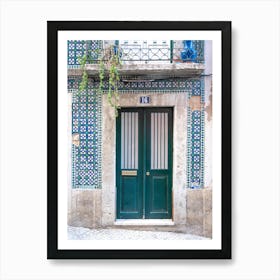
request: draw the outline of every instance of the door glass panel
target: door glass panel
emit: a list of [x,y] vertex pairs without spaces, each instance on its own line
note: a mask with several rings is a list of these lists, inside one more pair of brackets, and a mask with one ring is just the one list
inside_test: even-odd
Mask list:
[[121,168],[124,169],[138,169],[138,112],[122,112],[121,115]]
[[151,169],[168,169],[168,113],[151,113]]

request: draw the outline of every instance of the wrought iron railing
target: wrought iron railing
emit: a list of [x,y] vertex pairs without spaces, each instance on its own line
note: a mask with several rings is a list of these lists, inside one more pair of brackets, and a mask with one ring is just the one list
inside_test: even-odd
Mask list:
[[110,52],[118,55],[120,59],[124,64],[139,63],[147,64],[150,63],[183,63],[187,62],[200,63],[204,63],[204,41],[198,41],[185,40],[181,41],[170,41],[170,43],[162,45],[154,44],[150,45],[132,44],[121,44],[117,41],[111,41],[104,44],[100,41],[68,41],[68,65],[79,66],[79,58],[86,54],[87,58],[87,63],[92,64],[96,64],[102,59],[106,59],[110,53]]

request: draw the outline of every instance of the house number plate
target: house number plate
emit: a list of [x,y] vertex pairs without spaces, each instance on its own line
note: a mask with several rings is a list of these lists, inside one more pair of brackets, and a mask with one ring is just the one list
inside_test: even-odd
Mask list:
[[150,102],[150,96],[140,96],[140,104],[149,104]]

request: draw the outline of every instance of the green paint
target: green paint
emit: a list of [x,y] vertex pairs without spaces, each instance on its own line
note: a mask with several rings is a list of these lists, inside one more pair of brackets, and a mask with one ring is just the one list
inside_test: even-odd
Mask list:
[[170,40],[170,63],[173,63],[173,54],[174,44],[173,40]]

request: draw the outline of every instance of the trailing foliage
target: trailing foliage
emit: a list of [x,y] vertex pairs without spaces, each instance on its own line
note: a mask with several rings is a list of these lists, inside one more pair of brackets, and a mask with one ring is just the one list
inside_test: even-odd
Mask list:
[[79,86],[79,91],[82,91],[86,89],[88,84],[88,75],[85,68],[86,68],[87,56],[87,54],[84,54],[83,56],[78,59],[80,66],[81,64],[82,74],[82,78],[81,82]]
[[[114,108],[116,118],[118,115],[118,109],[120,109],[119,102],[118,85],[119,79],[120,81],[118,70],[119,66],[121,65],[119,49],[115,46],[111,46],[103,50],[103,52],[100,50],[94,50],[95,57],[98,57],[99,75],[99,83],[98,94],[107,93],[107,99],[109,104]],[[83,90],[87,89],[88,83],[88,75],[86,69],[86,65],[88,61],[89,55],[88,50],[83,56],[79,58],[79,62],[81,66],[82,72],[82,77],[81,81],[79,85],[79,91],[83,91]],[[105,92],[104,87],[104,79],[108,74],[108,90],[109,91]]]

